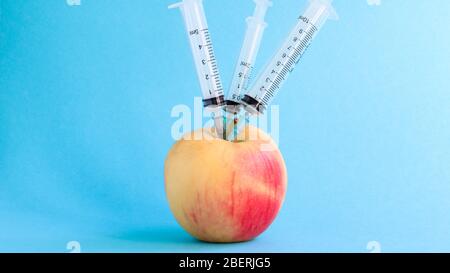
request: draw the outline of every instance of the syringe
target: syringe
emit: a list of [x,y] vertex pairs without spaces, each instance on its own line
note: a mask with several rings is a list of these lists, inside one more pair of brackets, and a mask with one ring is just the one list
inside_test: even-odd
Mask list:
[[238,132],[243,120],[244,115],[240,113],[242,110],[242,96],[247,92],[253,73],[255,63],[259,50],[265,29],[267,25],[265,18],[268,8],[273,5],[270,0],[253,0],[256,5],[253,16],[246,18],[247,27],[240,53],[227,97],[225,111],[226,109],[226,121],[225,134],[227,139],[232,135],[232,139],[236,139]]
[[182,0],[182,2],[169,6],[169,8],[180,8],[183,16],[190,43],[203,96],[203,104],[206,109],[211,111],[214,119],[217,132],[222,136],[223,132],[223,121],[222,108],[225,104],[224,94],[216,59],[203,7],[202,0]]
[[233,76],[231,85],[227,97],[227,110],[234,111],[241,103],[241,96],[247,91],[252,74],[255,62],[260,46],[264,31],[267,26],[265,20],[265,16],[268,9],[273,3],[269,0],[253,0],[256,5],[253,16],[247,18],[247,28],[244,40],[234,74]]
[[324,24],[329,19],[339,19],[331,4],[332,0],[309,0],[309,4],[305,12],[298,18],[298,22],[281,47],[274,56],[258,78],[255,84],[246,95],[242,98],[242,102],[246,105],[244,109],[252,114],[263,113],[278,92],[282,84],[293,70],[295,66],[299,61],[305,51],[309,46],[312,40]]

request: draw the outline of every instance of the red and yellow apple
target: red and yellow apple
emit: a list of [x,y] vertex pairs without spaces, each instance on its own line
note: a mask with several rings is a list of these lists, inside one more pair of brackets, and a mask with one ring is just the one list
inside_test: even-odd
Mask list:
[[211,129],[203,129],[190,133],[172,147],[165,162],[165,188],[170,208],[179,224],[190,234],[200,240],[211,242],[238,242],[250,240],[256,237],[268,228],[275,218],[284,200],[287,184],[287,174],[285,164],[281,154],[273,140],[266,134],[254,127],[246,127],[239,138],[243,141],[229,142],[215,137]]

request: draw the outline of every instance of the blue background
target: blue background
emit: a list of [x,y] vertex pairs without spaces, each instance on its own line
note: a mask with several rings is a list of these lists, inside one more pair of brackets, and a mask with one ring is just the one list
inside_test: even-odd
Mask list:
[[[280,148],[284,155],[289,174],[289,187],[286,201],[279,216],[269,230],[256,240],[247,243],[224,245],[200,243],[190,237],[177,225],[168,208],[164,193],[163,166],[165,157],[172,144],[171,127],[175,119],[169,115],[176,104],[193,105],[193,97],[200,94],[190,51],[180,13],[166,9],[170,1],[81,0],[81,6],[68,6],[65,0],[0,0],[0,251],[41,251],[66,252],[66,242],[79,241],[83,252],[97,251],[170,252],[175,251],[232,252],[368,252],[366,246],[369,241],[379,241],[383,252],[411,251],[450,251],[450,48],[449,19],[450,1],[396,1],[382,0],[380,6],[371,6],[365,1],[334,1],[341,21],[330,21],[319,34],[275,101],[281,109]],[[244,18],[251,14],[254,6],[252,1],[209,0],[204,3],[224,85],[228,87],[245,29]],[[259,71],[280,44],[306,3],[298,0],[276,1],[266,18],[269,23],[257,65]]]

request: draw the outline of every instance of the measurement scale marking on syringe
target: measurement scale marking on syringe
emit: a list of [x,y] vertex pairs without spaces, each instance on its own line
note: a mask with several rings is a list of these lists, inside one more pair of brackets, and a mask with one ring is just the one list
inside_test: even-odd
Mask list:
[[299,61],[297,60],[301,55],[303,50],[308,47],[309,43],[308,43],[312,38],[314,32],[315,32],[314,28],[308,31],[305,35],[305,37],[300,44],[300,46],[295,49],[293,54],[291,55],[287,55],[289,58],[288,62],[284,66],[280,73],[276,73],[278,74],[277,78],[281,80],[284,80],[284,76],[290,72],[290,69],[287,69]]
[[[312,39],[314,34],[317,30],[316,26],[310,23],[310,28],[305,34],[304,39],[302,39],[298,47],[296,47],[292,55],[285,55],[284,58],[288,57],[288,61],[284,64],[280,62],[280,66],[284,66],[279,73],[274,70],[273,69],[272,74],[278,74],[273,81],[268,77],[265,81],[273,84],[267,89],[263,87],[266,91],[265,95],[260,99],[264,104],[268,104],[270,100],[274,95],[276,90],[278,89],[281,84],[285,79],[286,75],[293,71],[292,67],[299,61],[303,53],[309,45]],[[298,41],[299,37],[294,40]],[[299,30],[303,32],[303,29]]]
[[[198,31],[203,33],[203,35],[205,43],[200,47],[206,47],[208,60],[204,60],[203,63],[205,65],[209,64],[212,74],[211,74],[213,82],[212,82],[215,86],[217,88],[215,88],[208,93],[222,93],[223,91],[222,83],[221,82],[216,60],[212,46],[212,43],[208,28],[203,29]],[[207,73],[206,77],[207,81],[209,79],[209,75]]]
[[[292,72],[292,70],[287,68],[298,63],[303,51],[308,47],[309,43],[308,43],[312,38],[312,34],[314,31],[309,30],[305,36],[306,39],[302,40],[299,47],[297,47],[292,55],[288,55],[289,59],[286,66],[284,67],[282,71],[283,77],[282,79],[284,80],[284,76],[290,72]],[[284,70],[286,69],[287,71]]]

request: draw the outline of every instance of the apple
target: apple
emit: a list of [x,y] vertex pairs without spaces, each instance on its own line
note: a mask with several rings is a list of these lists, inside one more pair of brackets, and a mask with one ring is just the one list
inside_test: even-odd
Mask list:
[[254,127],[247,126],[239,137],[240,141],[231,142],[215,137],[212,129],[203,129],[187,134],[172,147],[165,162],[165,189],[170,208],[179,224],[191,235],[200,240],[210,242],[224,243],[248,241],[256,237],[266,230],[276,217],[284,200],[287,186],[287,174],[285,165],[282,155],[272,139],[262,131]]

